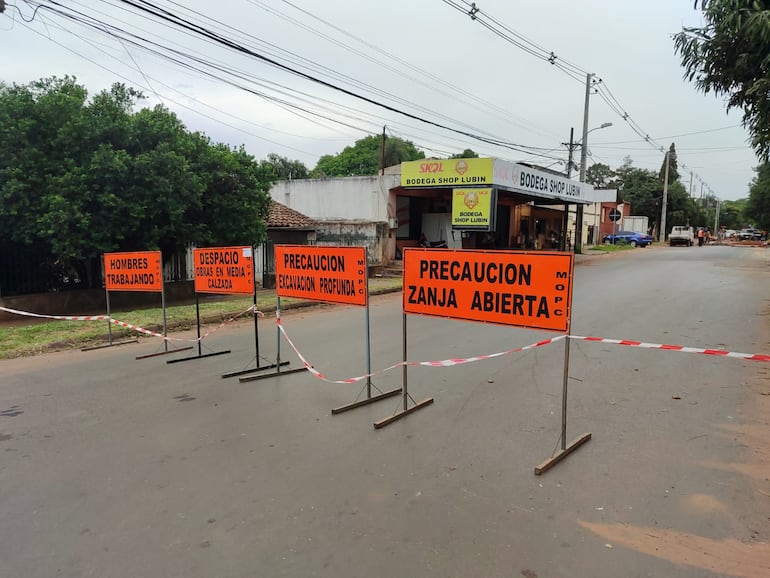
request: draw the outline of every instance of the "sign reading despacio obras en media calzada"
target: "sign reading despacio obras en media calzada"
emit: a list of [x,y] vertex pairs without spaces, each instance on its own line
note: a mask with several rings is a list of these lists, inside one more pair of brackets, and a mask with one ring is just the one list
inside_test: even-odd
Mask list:
[[405,188],[437,188],[492,187],[502,190],[507,190],[536,197],[559,200],[569,203],[589,203],[615,200],[614,194],[605,198],[601,191],[595,191],[591,185],[568,179],[565,176],[494,158],[469,158],[465,159],[426,159],[401,163],[401,186]]

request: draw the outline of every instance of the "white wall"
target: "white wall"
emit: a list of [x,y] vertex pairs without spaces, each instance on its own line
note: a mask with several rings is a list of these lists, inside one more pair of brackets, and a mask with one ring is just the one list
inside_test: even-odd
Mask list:
[[387,175],[375,176],[280,181],[273,186],[269,192],[273,199],[315,220],[361,220],[379,222],[385,222],[396,215],[388,213],[389,189],[400,185],[400,175]]

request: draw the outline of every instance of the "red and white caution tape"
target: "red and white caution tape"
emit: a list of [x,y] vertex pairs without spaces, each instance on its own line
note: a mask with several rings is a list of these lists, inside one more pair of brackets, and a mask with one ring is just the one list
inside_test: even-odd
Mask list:
[[203,340],[227,324],[232,322],[250,312],[255,312],[253,314],[264,318],[264,313],[256,309],[256,305],[252,305],[244,311],[223,321],[217,326],[203,335],[199,338],[191,339],[184,339],[165,336],[162,334],[139,326],[118,320],[106,315],[84,316],[46,315],[12,309],[0,306],[0,311],[4,311],[10,313],[23,316],[58,320],[79,321],[107,321],[111,324],[141,333],[150,336],[159,337],[168,341],[187,342],[195,343]]
[[624,340],[610,339],[598,337],[570,335],[570,339],[580,340],[592,342],[605,343],[633,347],[691,353],[756,361],[770,362],[770,355],[764,354],[754,354],[734,352],[718,349],[688,347],[686,346],[665,344],[649,343],[630,340]]
[[39,318],[43,318],[61,320],[84,321],[105,321],[112,319],[106,315],[88,316],[74,316],[52,315],[37,314],[13,309],[0,306],[0,311],[4,311],[10,313],[18,315]]
[[281,332],[308,371],[317,378],[328,383],[345,384],[355,383],[363,380],[404,366],[449,367],[493,358],[537,348],[563,340],[567,336],[561,335],[524,346],[496,353],[466,358],[453,358],[435,361],[414,361],[400,362],[375,372],[341,380],[330,380],[312,366],[302,354],[290,338],[282,324],[278,314],[276,321]]

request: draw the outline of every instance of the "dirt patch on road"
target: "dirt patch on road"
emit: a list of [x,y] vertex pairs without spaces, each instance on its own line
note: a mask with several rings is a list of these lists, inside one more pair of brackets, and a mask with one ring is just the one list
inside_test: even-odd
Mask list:
[[734,539],[715,540],[674,530],[617,524],[605,524],[585,522],[579,524],[612,543],[619,544],[640,552],[675,563],[694,567],[720,574],[742,578],[765,578],[770,575],[770,544],[764,543],[747,544]]

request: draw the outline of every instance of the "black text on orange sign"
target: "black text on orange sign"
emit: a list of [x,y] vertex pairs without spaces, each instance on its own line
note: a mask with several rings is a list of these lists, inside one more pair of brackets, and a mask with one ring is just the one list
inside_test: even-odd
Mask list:
[[568,330],[571,300],[572,255],[567,253],[538,254],[534,253],[497,251],[493,252],[407,249],[404,255],[404,288],[403,299],[405,312],[559,331]]
[[223,247],[221,248],[203,248],[194,250],[195,291],[205,293],[219,293],[252,294],[254,290],[254,277],[252,251],[251,247]]
[[294,297],[322,301],[360,305],[366,305],[368,297],[366,289],[366,251],[364,247],[346,247],[279,245],[275,247],[277,294],[282,297]]
[[146,291],[150,292],[161,291],[163,281],[162,276],[161,255],[160,251],[145,251],[143,252],[121,253],[108,253],[104,254],[105,289],[115,291]]

